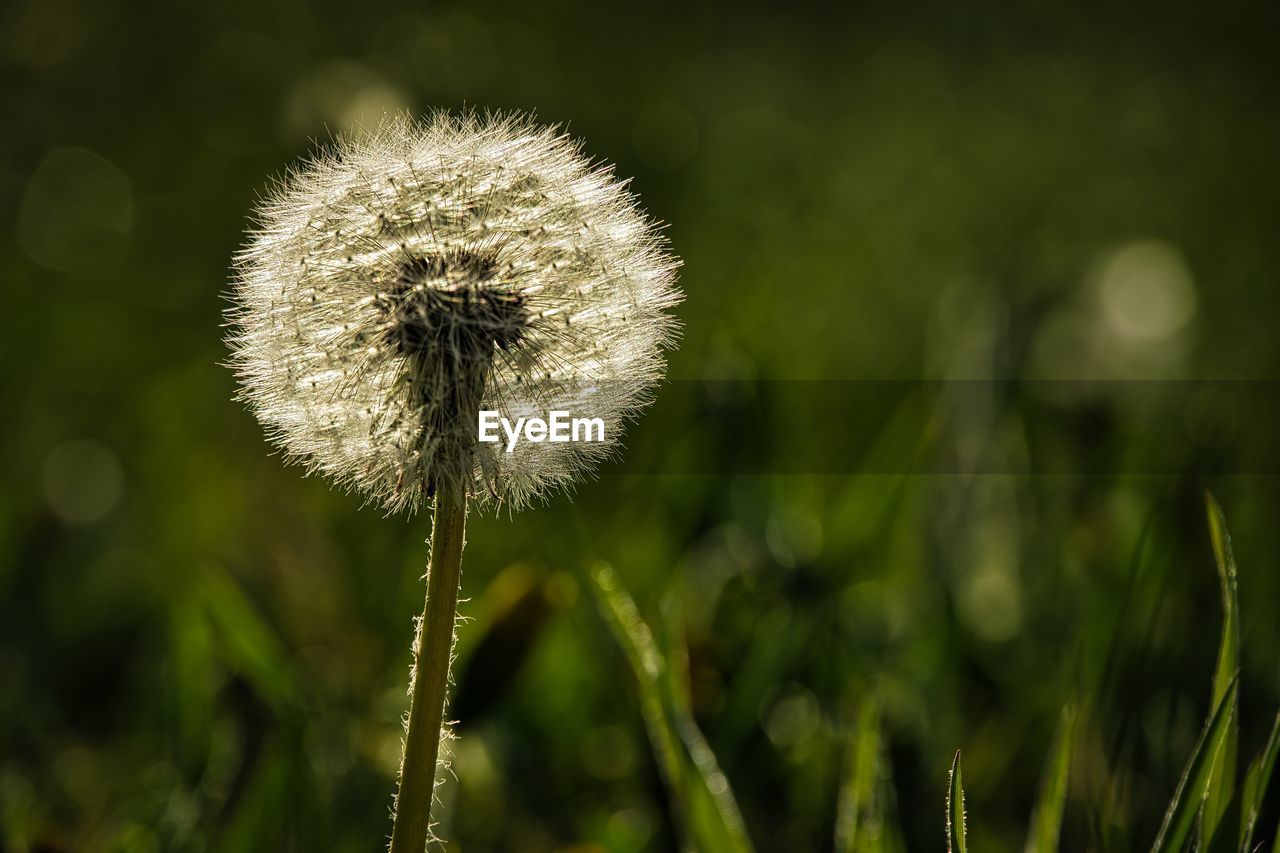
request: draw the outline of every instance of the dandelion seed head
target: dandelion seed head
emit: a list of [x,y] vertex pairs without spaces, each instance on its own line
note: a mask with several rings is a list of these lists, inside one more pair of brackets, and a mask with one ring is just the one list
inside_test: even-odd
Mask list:
[[[616,449],[623,424],[643,409],[664,370],[663,349],[675,342],[676,261],[657,228],[610,169],[591,163],[567,136],[522,117],[451,116],[440,112],[421,122],[397,115],[359,139],[341,140],[286,175],[257,207],[257,228],[236,258],[228,341],[243,400],[288,457],[392,512],[415,509],[441,486],[464,491],[482,504],[521,507],[577,480]],[[603,442],[519,442],[509,454],[504,445],[478,442],[477,421],[480,409],[499,411],[512,420],[559,410],[605,422]]]

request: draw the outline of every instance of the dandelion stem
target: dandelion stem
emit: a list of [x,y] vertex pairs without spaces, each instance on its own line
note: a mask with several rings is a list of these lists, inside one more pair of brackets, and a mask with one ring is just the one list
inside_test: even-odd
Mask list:
[[390,853],[422,853],[430,834],[430,812],[433,799],[459,589],[466,511],[465,492],[441,486],[436,493],[426,597],[413,666],[410,710],[396,802]]

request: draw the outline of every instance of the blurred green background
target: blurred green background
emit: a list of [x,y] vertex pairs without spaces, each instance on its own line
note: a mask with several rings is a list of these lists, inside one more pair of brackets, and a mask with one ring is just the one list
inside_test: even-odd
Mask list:
[[[395,109],[519,108],[565,126],[632,183],[683,259],[685,342],[671,357],[671,385],[629,436],[635,455],[577,491],[512,519],[473,516],[465,559],[454,772],[439,813],[452,850],[667,851],[679,845],[626,660],[597,609],[584,568],[608,560],[649,619],[687,642],[693,709],[760,850],[829,850],[854,714],[873,695],[882,704],[894,819],[909,850],[942,850],[946,768],[963,748],[973,850],[1019,851],[1060,708],[1072,700],[1092,708],[1073,761],[1063,849],[1128,850],[1150,842],[1206,713],[1221,615],[1201,492],[1214,489],[1233,529],[1243,607],[1242,752],[1256,753],[1280,701],[1280,505],[1274,435],[1280,356],[1280,201],[1277,6],[1260,3],[857,3],[839,10],[660,2],[641,4],[122,3],[117,0],[10,0],[0,13],[0,254],[4,488],[0,492],[0,851],[369,851],[387,835],[429,520],[388,518],[280,463],[233,395],[220,326],[230,258],[266,182],[322,140]],[[850,417],[816,423],[827,404]]]

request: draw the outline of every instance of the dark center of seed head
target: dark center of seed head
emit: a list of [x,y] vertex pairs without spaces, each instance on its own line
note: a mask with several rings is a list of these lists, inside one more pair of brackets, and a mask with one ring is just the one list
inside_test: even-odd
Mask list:
[[418,441],[423,457],[430,460],[431,480],[422,482],[425,494],[433,494],[442,483],[466,482],[471,470],[476,418],[493,363],[500,350],[513,354],[521,345],[531,320],[525,297],[502,284],[494,257],[471,251],[456,250],[406,259],[377,300],[384,317],[386,341],[404,356],[411,393],[421,401]]
[[491,256],[463,249],[446,253],[415,257],[402,264],[382,301],[390,342],[413,363],[414,369],[447,374],[472,372],[468,367],[488,367],[496,347],[509,351],[520,343],[529,321],[525,297],[503,287],[497,280],[497,264]]

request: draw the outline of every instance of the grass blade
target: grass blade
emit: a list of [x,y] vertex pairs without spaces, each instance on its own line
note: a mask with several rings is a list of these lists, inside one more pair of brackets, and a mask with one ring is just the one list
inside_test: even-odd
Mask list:
[[876,831],[883,822],[882,805],[877,794],[878,781],[881,777],[882,740],[880,730],[880,706],[876,698],[868,698],[861,705],[854,725],[849,734],[847,772],[839,793],[834,848],[837,853],[871,852],[880,849],[881,834]]
[[211,566],[197,577],[197,589],[211,624],[215,630],[223,663],[244,679],[265,702],[280,716],[295,715],[302,709],[304,702],[284,646],[229,573]]
[[1059,843],[1061,827],[1068,787],[1074,725],[1074,714],[1071,708],[1064,708],[1057,728],[1047,764],[1026,847],[1027,853],[1056,853]]
[[[1211,493],[1205,492],[1205,499],[1212,544],[1221,586],[1224,620],[1213,684],[1212,706],[1216,707],[1225,696],[1228,684],[1239,669],[1240,633],[1236,566],[1223,512]],[[1208,849],[1210,841],[1227,814],[1235,792],[1238,743],[1238,720],[1233,712],[1227,725],[1227,733],[1211,771],[1200,824],[1201,849]]]
[[1250,853],[1256,823],[1280,750],[1280,713],[1278,713],[1263,753],[1252,763],[1247,773],[1243,789],[1242,832],[1239,850],[1243,853]]
[[669,596],[663,605],[665,644],[667,650],[664,686],[670,716],[677,734],[696,770],[700,785],[694,785],[690,795],[698,807],[697,822],[706,824],[704,835],[716,839],[714,850],[750,849],[745,824],[727,779],[720,767],[713,751],[698,727],[693,715],[688,666],[688,656],[678,598]]
[[599,563],[589,573],[604,617],[614,634],[638,680],[642,713],[662,775],[688,848],[729,853],[749,853],[752,849],[725,778],[690,715],[682,714],[669,683],[668,665],[652,633],[614,571],[607,564]]
[[590,573],[600,604],[600,609],[620,646],[639,684],[640,708],[654,751],[659,770],[671,794],[678,821],[686,820],[683,810],[684,800],[679,794],[684,788],[683,774],[684,766],[680,749],[661,698],[660,682],[662,675],[663,663],[648,627],[643,623],[632,599],[622,588],[616,575],[608,565],[600,564]]
[[961,754],[957,749],[950,772],[950,780],[947,801],[947,840],[949,853],[966,853],[966,824],[965,805],[961,769]]
[[1226,739],[1230,721],[1234,718],[1237,681],[1233,676],[1222,699],[1212,713],[1193,750],[1178,785],[1152,849],[1154,853],[1174,853],[1184,848],[1204,801],[1216,757]]

